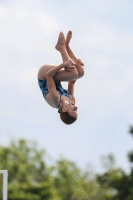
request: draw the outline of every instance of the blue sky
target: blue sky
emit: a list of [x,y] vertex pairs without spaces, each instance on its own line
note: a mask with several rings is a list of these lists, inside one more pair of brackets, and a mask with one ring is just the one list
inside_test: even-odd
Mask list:
[[[41,0],[37,1],[33,0],[23,1],[12,0],[10,1],[0,1],[0,74],[1,82],[0,87],[1,95],[0,118],[1,124],[0,128],[1,136],[1,144],[8,144],[9,140],[20,138],[36,140],[41,148],[45,148],[55,161],[61,155],[76,162],[80,167],[84,168],[90,162],[96,170],[100,170],[99,160],[100,156],[112,153],[115,155],[118,166],[122,166],[126,171],[129,168],[126,156],[127,152],[132,149],[132,140],[128,134],[129,126],[133,124],[133,95],[132,91],[133,85],[133,61],[132,57],[133,53],[133,27],[132,23],[133,19],[133,5],[132,1],[99,0],[69,1],[49,1]],[[71,126],[67,126],[60,121],[59,116],[56,109],[49,107],[44,100],[37,84],[37,73],[39,68],[45,63],[58,64],[62,62],[60,55],[54,48],[59,32],[62,31],[66,34],[68,30],[73,30],[73,37],[71,42],[71,46],[76,55],[84,61],[85,65],[85,76],[76,83],[75,94],[77,98],[77,104],[79,108],[79,120]],[[63,87],[67,87],[67,83],[63,83]]]

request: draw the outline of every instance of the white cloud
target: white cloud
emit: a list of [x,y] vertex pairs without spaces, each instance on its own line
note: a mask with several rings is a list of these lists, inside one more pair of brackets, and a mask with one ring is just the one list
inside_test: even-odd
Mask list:
[[90,6],[92,10],[96,10],[94,11],[96,12],[100,11],[105,12],[111,9],[113,5],[113,1],[109,0],[108,1],[104,0],[98,1],[99,0],[94,0],[90,2]]
[[2,118],[11,119],[15,119],[17,116],[17,114],[15,110],[11,110],[5,111],[5,110],[2,112],[0,112],[0,117]]
[[38,13],[40,14],[36,14],[35,17],[35,21],[38,23],[39,27],[43,34],[48,35],[56,31],[56,30],[58,26],[56,21],[49,15],[44,14],[42,13]]
[[9,16],[9,13],[7,9],[3,7],[0,7],[0,18],[5,18]]
[[[39,11],[34,9],[32,10],[28,9],[20,8],[20,6],[15,8],[11,6],[11,7],[4,8],[4,7],[0,8],[0,15],[2,19],[1,21],[0,19],[0,27],[1,29],[0,33],[0,37],[3,38],[0,42],[0,44],[1,48],[5,49],[8,44],[8,49],[14,47],[20,50],[24,51],[26,50],[31,52],[32,51],[36,51],[40,52],[41,51],[45,52],[46,51],[48,52],[50,48],[49,47],[50,41],[51,43],[50,35],[55,33],[58,27],[59,23],[58,18],[57,20],[56,15],[49,13],[37,12]],[[4,45],[7,44],[6,46]],[[47,45],[47,50],[46,48]]]
[[14,15],[17,19],[19,16],[19,18],[28,17],[30,14],[30,12],[24,9],[20,9],[16,10],[16,12],[14,14]]
[[37,79],[37,75],[38,69],[34,68],[33,69],[31,68],[29,69],[24,72],[23,73],[21,76],[21,80],[26,83],[28,83],[32,85],[35,81]]
[[115,27],[110,27],[96,21],[91,21],[93,22],[90,22],[87,33],[89,34],[85,35],[80,44],[89,46],[89,48],[97,49],[102,50],[109,52],[114,52],[121,51],[127,49],[132,49],[133,51],[133,33],[131,32],[123,33],[119,33],[116,29],[115,31]]

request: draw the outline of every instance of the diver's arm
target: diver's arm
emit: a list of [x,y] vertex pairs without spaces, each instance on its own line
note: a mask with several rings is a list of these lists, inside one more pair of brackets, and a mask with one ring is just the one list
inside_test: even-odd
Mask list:
[[46,79],[49,77],[53,77],[58,71],[64,67],[64,63],[62,63],[62,64],[58,66],[53,68],[46,73]]
[[76,101],[76,99],[74,95],[74,88],[76,80],[74,81],[69,81],[68,84],[68,90],[71,96],[72,96],[72,99],[75,103]]
[[71,69],[75,68],[73,61],[70,59],[67,60],[60,65],[56,67],[53,68],[46,73],[46,78],[49,77],[53,77],[57,72],[63,68],[67,67]]

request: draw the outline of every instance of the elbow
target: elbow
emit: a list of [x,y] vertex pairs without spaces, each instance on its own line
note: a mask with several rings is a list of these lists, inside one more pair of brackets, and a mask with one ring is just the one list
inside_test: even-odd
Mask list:
[[49,72],[47,72],[46,75],[46,79],[50,77]]

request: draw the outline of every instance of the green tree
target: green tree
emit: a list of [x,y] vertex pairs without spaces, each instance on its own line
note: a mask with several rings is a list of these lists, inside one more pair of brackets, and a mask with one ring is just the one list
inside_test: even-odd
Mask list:
[[[115,168],[115,161],[113,155],[106,156],[102,158],[102,162],[105,168],[105,173],[96,175],[92,173],[93,169],[82,170],[73,162],[70,161],[63,158],[59,159],[54,166],[48,166],[46,163],[46,151],[38,149],[36,142],[26,141],[21,139],[17,141],[11,141],[7,147],[0,146],[0,169],[8,169],[9,175],[8,200],[73,200],[130,200],[132,189],[129,185],[131,184],[131,176],[125,174],[123,170]],[[124,195],[125,199],[120,198]],[[127,199],[127,191],[129,195]],[[121,190],[123,187],[124,191]]]
[[44,161],[46,156],[46,152],[44,150],[40,150],[37,148],[37,144],[35,142],[27,141],[21,139],[18,141],[11,141],[11,142],[8,147],[6,147],[0,146],[0,169],[7,169],[9,174],[9,180],[8,199],[17,200],[21,199],[28,200],[42,200],[44,199],[49,200],[53,199],[57,200],[60,200],[55,189],[54,189],[52,181],[52,177],[50,176],[49,169],[46,165],[46,162]]
[[96,180],[94,174],[92,177],[92,172],[88,170],[89,171],[83,171],[77,167],[77,165],[73,162],[69,161],[65,159],[61,159],[57,161],[57,162],[54,173],[55,173],[55,188],[57,189],[58,193],[62,200],[105,200],[104,195],[105,197],[105,192]]
[[[128,158],[131,164],[133,163],[133,150],[128,153]],[[133,138],[133,127],[130,127],[129,133],[130,133]]]
[[[105,172],[101,175],[97,175],[97,179],[101,186],[105,188],[111,192],[114,193],[113,197],[108,199],[117,200],[133,200],[133,151],[130,151],[128,154],[128,158],[131,165],[131,169],[129,173],[123,172],[125,171],[119,168],[117,168],[113,165],[110,165],[111,160],[108,156],[108,166],[111,166],[108,168],[106,168]],[[133,136],[133,127],[130,127],[130,129],[129,133]]]

